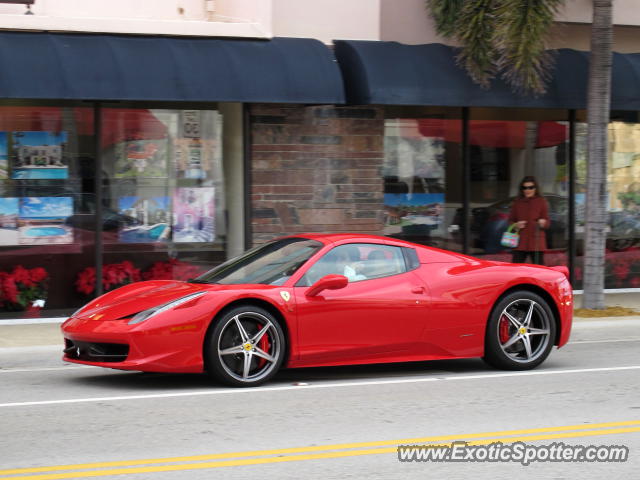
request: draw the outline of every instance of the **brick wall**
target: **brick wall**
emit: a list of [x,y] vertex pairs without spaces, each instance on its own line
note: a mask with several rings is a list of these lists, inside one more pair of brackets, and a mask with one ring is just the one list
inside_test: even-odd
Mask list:
[[280,235],[307,232],[353,232],[381,234],[383,227],[383,179],[381,173],[384,152],[383,145],[384,121],[381,109],[366,107],[312,107],[281,105],[253,105],[250,110],[251,132],[251,191],[253,243],[258,244]]

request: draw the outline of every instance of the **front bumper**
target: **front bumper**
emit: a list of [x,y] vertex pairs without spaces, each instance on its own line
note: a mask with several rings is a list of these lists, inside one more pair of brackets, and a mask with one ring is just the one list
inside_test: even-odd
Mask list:
[[109,321],[100,321],[78,318],[69,318],[61,327],[65,342],[63,360],[68,362],[116,369],[155,372],[200,373],[204,371],[202,352],[204,333],[201,326],[195,323],[180,325],[167,325],[155,327],[147,323],[128,325],[128,319]]

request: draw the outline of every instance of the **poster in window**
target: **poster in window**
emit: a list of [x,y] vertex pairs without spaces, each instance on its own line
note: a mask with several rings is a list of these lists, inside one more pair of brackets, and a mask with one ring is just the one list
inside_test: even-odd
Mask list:
[[156,139],[154,140],[134,140],[119,142],[115,147],[115,178],[167,178],[167,139]]
[[218,113],[211,111],[181,110],[179,117],[179,136],[173,140],[173,154],[177,178],[200,179],[210,178],[215,163],[219,158],[220,152],[216,150],[219,144],[220,121]]
[[[385,208],[385,234],[404,237],[425,242],[436,234],[441,235],[445,197],[445,143],[439,128],[433,131],[421,129],[420,121],[415,119],[394,119],[385,121],[385,156],[383,169],[385,184],[384,202]],[[434,120],[433,124],[438,125],[442,121]]]
[[215,238],[214,197],[214,187],[203,187],[199,188],[177,188],[174,194],[173,201],[173,242],[213,242]]
[[67,132],[29,131],[18,131],[11,134],[11,153],[10,157],[11,169],[11,178],[16,179],[68,179],[68,159],[66,155]]
[[124,224],[123,224],[119,233],[119,241],[125,243],[143,243],[164,242],[168,240],[170,235],[170,229],[169,220],[170,216],[169,197],[165,196],[144,197],[134,196],[126,196],[120,198],[118,203],[119,213],[125,218],[130,219]]
[[208,140],[189,138],[176,138],[174,141],[174,149],[173,151],[177,174],[177,178],[200,179],[204,179],[209,178],[213,165],[215,150],[215,142],[212,140]]
[[15,197],[6,197],[4,198],[0,198],[0,245],[18,245],[18,226],[19,204],[19,198]]
[[0,180],[7,179],[8,177],[8,166],[7,143],[7,132],[0,132]]
[[444,193],[424,193],[412,194],[384,193],[384,199],[386,220],[384,231],[386,236],[400,233],[408,235],[430,236],[433,231],[439,228],[443,221],[443,209],[445,198]]
[[18,232],[18,244],[25,245],[68,244],[73,243],[73,229],[67,225],[67,219],[73,215],[73,197],[21,197],[19,203]]

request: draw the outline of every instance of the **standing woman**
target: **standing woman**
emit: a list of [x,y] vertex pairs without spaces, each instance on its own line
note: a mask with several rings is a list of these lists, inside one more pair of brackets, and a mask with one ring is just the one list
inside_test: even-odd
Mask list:
[[525,263],[527,258],[531,256],[531,263],[544,265],[543,251],[547,248],[545,231],[550,225],[548,210],[548,204],[546,200],[540,193],[536,179],[532,176],[526,176],[520,181],[519,193],[512,205],[509,220],[510,224],[515,223],[520,235],[519,245],[512,252],[512,263]]

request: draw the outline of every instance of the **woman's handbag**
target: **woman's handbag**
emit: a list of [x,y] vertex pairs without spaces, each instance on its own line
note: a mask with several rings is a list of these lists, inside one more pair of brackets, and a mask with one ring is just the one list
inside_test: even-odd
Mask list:
[[508,229],[503,233],[500,241],[501,245],[505,247],[514,248],[518,246],[519,240],[519,234],[514,231],[517,223],[513,223],[515,224],[510,225]]

